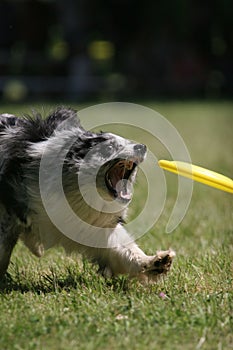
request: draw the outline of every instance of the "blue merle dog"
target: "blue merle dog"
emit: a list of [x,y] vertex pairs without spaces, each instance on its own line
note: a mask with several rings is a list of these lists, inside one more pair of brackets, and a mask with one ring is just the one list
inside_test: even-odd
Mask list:
[[[171,250],[157,252],[154,256],[146,255],[137,245],[134,240],[124,227],[127,207],[132,197],[132,186],[134,182],[138,166],[144,159],[146,155],[146,146],[128,140],[119,136],[106,132],[94,133],[86,130],[81,126],[76,113],[73,109],[60,107],[45,118],[36,113],[32,116],[25,116],[20,118],[10,114],[0,114],[0,280],[5,274],[9,264],[12,251],[19,238],[36,256],[41,257],[45,250],[56,245],[62,245],[68,253],[73,252],[80,253],[91,261],[99,265],[99,270],[104,276],[109,277],[121,274],[142,278],[146,277],[154,279],[169,270],[175,253]],[[64,195],[72,210],[79,219],[72,236],[59,227],[51,218],[41,197],[40,180],[40,169],[42,158],[52,159],[54,154],[62,159],[55,159],[55,163],[62,161],[62,182]],[[56,181],[56,173],[45,170],[44,180],[46,192],[55,198],[53,210],[62,223],[63,217],[63,209],[54,185]],[[66,228],[73,225],[68,213],[64,219]],[[70,141],[68,150],[64,153],[61,148]],[[80,185],[76,178],[81,172],[83,176]],[[113,211],[108,208],[112,203],[116,204]]]

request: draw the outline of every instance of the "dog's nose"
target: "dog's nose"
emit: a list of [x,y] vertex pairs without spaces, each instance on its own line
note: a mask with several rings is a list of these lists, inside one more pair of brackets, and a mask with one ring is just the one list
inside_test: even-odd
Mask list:
[[143,154],[146,152],[147,148],[144,144],[138,144],[134,145],[134,151],[138,153]]

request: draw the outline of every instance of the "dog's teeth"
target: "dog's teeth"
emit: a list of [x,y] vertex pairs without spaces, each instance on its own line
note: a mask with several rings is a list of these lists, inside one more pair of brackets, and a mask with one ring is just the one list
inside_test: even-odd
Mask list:
[[126,164],[126,168],[129,170],[132,170],[133,166],[133,162],[132,161],[128,161]]
[[108,181],[111,187],[113,187],[113,186],[112,182],[110,178],[108,178]]

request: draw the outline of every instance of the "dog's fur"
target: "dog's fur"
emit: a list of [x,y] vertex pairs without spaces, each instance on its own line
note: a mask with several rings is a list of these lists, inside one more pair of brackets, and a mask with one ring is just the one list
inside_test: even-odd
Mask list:
[[[119,274],[125,274],[142,277],[147,276],[152,278],[167,272],[170,268],[174,254],[172,250],[158,252],[155,256],[147,256],[135,243],[124,228],[124,223],[126,208],[131,198],[131,189],[129,185],[134,183],[136,172],[136,166],[146,157],[146,147],[110,133],[93,133],[82,128],[74,110],[63,108],[59,108],[44,119],[38,113],[31,117],[27,116],[20,118],[13,115],[5,114],[0,115],[0,267],[0,279],[6,274],[12,251],[18,239],[22,239],[27,247],[39,258],[45,250],[55,245],[62,245],[67,252],[77,251],[99,265],[101,273],[107,277]],[[58,229],[51,221],[41,199],[39,181],[39,172],[42,156],[52,157],[67,144],[68,140],[69,148],[58,162],[62,160],[63,166],[62,174],[63,189],[70,206],[80,219],[79,225],[75,228],[75,240],[69,237]],[[55,195],[53,186],[56,174],[47,172],[46,177],[46,192]],[[87,196],[97,207],[93,208],[84,200],[77,181],[77,176],[82,173],[82,185]],[[89,236],[91,231],[91,244],[83,244],[82,239]],[[98,168],[95,184],[98,192],[93,191],[93,176]],[[118,204],[113,212],[105,209],[113,203]],[[98,237],[104,238],[104,242],[98,242]],[[63,214],[58,204],[59,216]],[[104,203],[100,205],[100,195]],[[95,228],[89,232],[87,228]],[[59,203],[59,196],[55,201]]]

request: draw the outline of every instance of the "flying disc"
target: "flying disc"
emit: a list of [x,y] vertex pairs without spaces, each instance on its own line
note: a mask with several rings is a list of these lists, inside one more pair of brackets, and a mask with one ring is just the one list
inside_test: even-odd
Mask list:
[[188,178],[193,179],[193,180],[218,189],[226,192],[233,193],[233,180],[223,175],[207,169],[189,163],[178,161],[174,161],[160,160],[158,163],[160,167],[166,170]]

